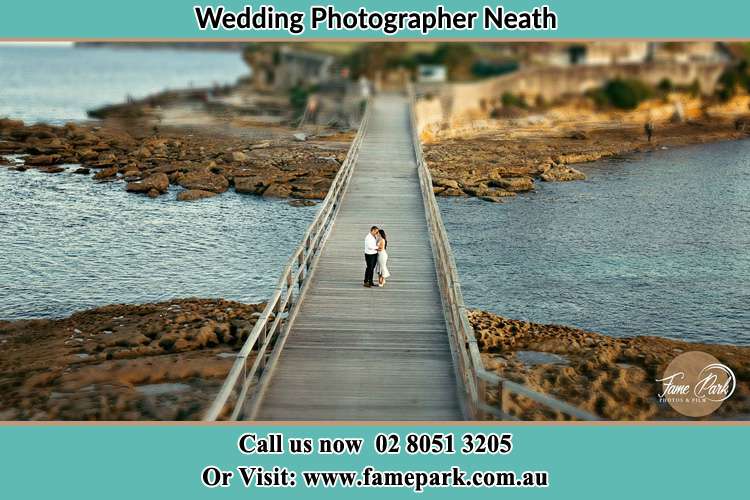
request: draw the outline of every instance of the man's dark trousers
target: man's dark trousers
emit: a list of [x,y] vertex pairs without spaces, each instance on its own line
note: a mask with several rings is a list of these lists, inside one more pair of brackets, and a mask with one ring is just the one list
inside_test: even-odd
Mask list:
[[377,261],[378,256],[376,252],[375,254],[365,254],[366,267],[364,279],[364,283],[367,284],[374,285],[373,280],[374,271]]

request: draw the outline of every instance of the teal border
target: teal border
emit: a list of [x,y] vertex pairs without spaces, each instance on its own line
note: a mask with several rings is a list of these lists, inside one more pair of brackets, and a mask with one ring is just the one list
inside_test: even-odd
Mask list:
[[[419,497],[452,499],[459,498],[486,499],[508,498],[601,499],[678,498],[682,499],[739,498],[746,496],[747,444],[750,440],[750,425],[574,425],[520,426],[498,425],[312,425],[290,426],[253,425],[230,426],[184,425],[78,425],[70,426],[6,424],[0,427],[0,497],[14,500],[59,498],[127,500],[140,499],[273,498],[333,498],[394,499]],[[448,468],[455,464],[467,470],[548,470],[551,484],[547,489],[431,489],[418,495],[407,489],[307,489],[300,486],[290,489],[246,489],[238,483],[226,488],[207,489],[200,484],[200,471],[209,463],[227,469],[242,465],[287,466],[294,470],[357,470],[369,464],[383,470],[424,470]],[[371,443],[378,432],[397,432],[402,436],[409,432],[512,432],[514,448],[510,455],[376,455]],[[257,433],[282,432],[288,437],[364,437],[364,451],[358,456],[286,455],[249,456],[240,454],[235,443],[243,432]]]
[[[715,0],[709,3],[689,2],[682,0],[631,0],[627,1],[597,0],[515,0],[495,1],[447,0],[441,2],[390,0],[334,1],[319,2],[321,5],[333,4],[339,10],[355,10],[360,6],[373,10],[432,10],[439,2],[450,10],[481,10],[482,6],[504,5],[506,9],[519,11],[547,4],[558,14],[559,28],[555,31],[485,31],[478,27],[473,31],[454,31],[436,32],[425,38],[416,33],[402,33],[394,37],[387,37],[376,32],[306,31],[296,40],[317,39],[526,39],[653,38],[658,39],[694,39],[698,38],[727,39],[750,38],[750,2],[733,0]],[[129,39],[196,39],[211,40],[234,39],[261,39],[288,40],[291,36],[284,32],[224,31],[199,31],[193,13],[193,5],[223,5],[229,9],[238,10],[247,5],[273,5],[276,9],[309,11],[309,6],[317,3],[294,0],[275,2],[224,0],[207,1],[197,0],[136,0],[120,1],[80,0],[8,1],[0,6],[0,39],[11,40],[50,39],[94,39],[98,40]]]

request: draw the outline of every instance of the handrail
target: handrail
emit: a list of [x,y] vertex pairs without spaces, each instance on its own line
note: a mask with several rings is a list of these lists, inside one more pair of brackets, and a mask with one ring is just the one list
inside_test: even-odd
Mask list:
[[[545,394],[539,393],[487,370],[484,366],[464,302],[454,257],[433,191],[432,178],[423,156],[415,108],[416,100],[413,85],[408,87],[412,137],[424,207],[432,241],[432,246],[446,321],[449,328],[449,336],[458,378],[463,388],[464,409],[468,417],[474,420],[497,419],[516,419],[506,411],[507,396],[514,393],[532,400],[552,410],[583,420],[599,420],[595,415]],[[494,403],[488,398],[494,386],[497,397]]]
[[[242,416],[245,404],[250,396],[252,383],[272,369],[275,357],[271,357],[283,344],[277,346],[277,340],[287,335],[300,304],[301,295],[308,281],[309,272],[330,229],[352,174],[371,112],[371,106],[369,101],[356,135],[349,149],[345,160],[336,175],[315,217],[306,230],[300,244],[292,254],[283,270],[273,293],[238,354],[234,363],[216,397],[204,415],[203,420],[212,421],[228,417],[234,421]],[[248,369],[248,361],[254,351],[253,365]],[[234,405],[229,413],[229,405]]]

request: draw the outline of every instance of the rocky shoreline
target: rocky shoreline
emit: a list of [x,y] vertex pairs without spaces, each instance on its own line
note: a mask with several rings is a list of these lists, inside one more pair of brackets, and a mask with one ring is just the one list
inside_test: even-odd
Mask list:
[[424,144],[425,158],[433,176],[434,193],[439,196],[465,196],[476,197],[489,202],[501,202],[520,193],[533,191],[538,181],[547,182],[583,180],[586,176],[572,166],[604,158],[695,144],[746,138],[750,137],[750,127],[738,128],[735,117],[694,118],[684,123],[663,122],[656,125],[654,137],[648,143],[642,123],[604,121],[590,121],[535,119],[498,120],[485,129],[430,139]]
[[260,315],[265,304],[245,304],[219,299],[185,299],[152,304],[134,305],[112,305],[76,313],[67,318],[8,321],[0,321],[0,420],[199,420],[220,387],[234,360],[236,354]]
[[[65,319],[0,321],[0,420],[198,420],[218,391],[238,352],[264,308],[264,304],[246,304],[220,299],[184,299],[144,305],[111,305],[76,313]],[[486,367],[499,375],[561,399],[610,420],[659,420],[684,419],[667,405],[656,400],[660,384],[655,382],[675,355],[697,349],[711,354],[734,370],[738,383],[735,394],[707,419],[749,419],[750,415],[750,347],[691,343],[650,336],[627,338],[615,338],[566,326],[537,324],[505,318],[479,310],[469,313]],[[556,420],[564,416],[548,412],[526,399],[513,397],[508,405],[512,413],[526,420]]]
[[[552,395],[597,415],[606,420],[669,420],[686,418],[673,410],[668,404],[659,402],[657,397],[662,385],[655,380],[661,378],[668,364],[680,353],[697,350],[709,353],[731,368],[737,377],[737,387],[734,395],[705,420],[750,419],[750,347],[692,343],[651,336],[617,338],[566,326],[539,324],[509,319],[487,312],[477,310],[470,313],[470,320],[474,329],[485,367],[499,375],[543,393]],[[546,411],[528,399],[513,397],[509,406],[511,412],[527,420],[556,420],[564,416]]]
[[19,121],[0,118],[0,158],[14,156],[14,161],[6,159],[0,163],[11,169],[21,172],[32,169],[51,174],[66,172],[89,176],[96,182],[122,182],[127,191],[154,197],[162,196],[174,186],[178,191],[177,200],[188,201],[215,196],[232,189],[239,193],[270,197],[295,199],[299,203],[309,203],[324,198],[346,154],[354,132],[329,132],[313,138],[288,130],[266,139],[255,137],[250,129],[236,134],[208,127],[199,129],[175,127],[158,128],[119,122],[108,122],[100,125],[69,123],[63,126],[37,124],[28,126]]

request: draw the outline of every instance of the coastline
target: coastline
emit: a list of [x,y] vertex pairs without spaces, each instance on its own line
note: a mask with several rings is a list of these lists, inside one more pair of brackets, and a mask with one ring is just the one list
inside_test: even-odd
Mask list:
[[[9,387],[0,403],[0,419],[123,420],[198,420],[231,366],[233,356],[262,308],[262,304],[244,304],[216,299],[184,299],[155,304],[106,306],[54,320],[36,319],[0,323],[2,387]],[[210,127],[163,126],[157,134],[144,125],[124,127],[121,121],[109,120],[100,125],[28,126],[3,120],[0,125],[5,142],[0,142],[4,154],[28,154],[35,165],[9,164],[12,169],[36,168],[55,174],[58,164],[45,165],[38,157],[57,155],[59,161],[79,161],[96,182],[140,183],[161,172],[170,183],[191,191],[180,179],[187,175],[206,185],[211,197],[233,187],[240,192],[246,171],[280,174],[271,184],[251,194],[294,198],[307,192],[291,186],[310,178],[308,156],[337,147],[336,163],[344,161],[347,133],[332,135],[329,141],[301,141],[274,137],[277,130],[264,129],[270,136],[256,136],[257,129],[246,130],[238,137]],[[713,353],[746,381],[750,348],[682,342],[657,337],[615,338],[574,328],[509,320],[487,312],[474,312],[471,317],[487,368],[539,391],[549,393],[611,420],[673,419],[682,417],[654,399],[659,386],[653,381],[677,352],[694,349]],[[480,149],[484,154],[503,153],[493,163],[520,158],[543,145],[540,155],[556,150],[560,166],[617,155],[741,137],[727,120],[702,125],[687,123],[664,128],[653,144],[644,143],[637,128],[586,128],[582,136],[562,133],[566,127],[547,132],[542,128],[515,129],[488,150]],[[744,382],[737,387],[740,397],[723,407],[713,418],[746,418],[750,413],[747,403],[750,389]],[[456,174],[461,160],[483,161],[467,153],[488,141],[484,134],[470,139],[458,139],[447,142],[456,150]],[[510,407],[525,418],[540,420],[558,419],[518,399]],[[537,365],[521,359],[519,351],[552,354]],[[128,170],[135,163],[154,166],[135,176]],[[326,178],[333,178],[338,167],[326,159]],[[200,160],[206,155],[221,160],[207,167]],[[531,172],[520,168],[501,171],[518,176]],[[293,171],[282,154],[300,160]],[[441,142],[426,147],[431,154],[447,143]],[[87,149],[98,153],[88,161],[82,158]],[[227,183],[210,181],[222,176]],[[326,185],[318,194],[325,197]]]
[[0,321],[0,420],[199,420],[205,407],[212,401],[234,361],[235,354],[251,331],[266,304],[247,304],[219,299],[183,299],[157,303],[134,305],[115,304],[76,313],[66,318]]
[[563,119],[552,119],[554,112],[542,117],[533,117],[497,120],[478,128],[451,132],[424,141],[425,156],[433,176],[434,193],[438,196],[471,196],[490,202],[502,202],[518,193],[534,191],[537,182],[560,182],[586,179],[574,166],[610,157],[623,156],[662,149],[730,140],[750,139],[750,127],[745,122],[744,114],[698,117],[681,122],[664,121],[656,124],[652,141],[647,141],[643,124],[634,117],[593,117],[586,121],[583,116],[567,116]]
[[[0,420],[26,419],[169,420],[197,419],[222,383],[236,353],[264,306],[216,299],[176,299],[161,303],[106,306],[73,314],[69,318],[0,321],[0,388]],[[119,182],[130,192],[156,198],[176,186],[178,200],[190,201],[219,195],[232,189],[239,193],[287,199],[292,203],[311,204],[325,196],[355,134],[324,128],[312,136],[291,127],[234,117],[216,103],[205,107],[201,100],[206,89],[170,92],[101,110],[102,121],[55,126],[0,119],[0,165],[19,172],[32,168],[50,174],[67,172],[90,176],[93,182]],[[475,128],[429,137],[424,152],[434,178],[434,194],[441,196],[473,196],[493,203],[534,189],[535,183],[579,180],[586,177],[570,165],[653,150],[750,137],[750,129],[739,130],[735,115],[695,116],[679,122],[661,120],[650,143],[644,136],[642,116],[575,116],[557,109],[540,116],[528,115],[492,121]],[[510,320],[478,310],[471,315],[486,366],[504,376],[613,420],[673,419],[682,417],[655,400],[658,376],[676,353],[695,348],[714,354],[734,370],[741,381],[749,378],[750,347],[682,342],[658,337],[615,338],[575,328]],[[715,418],[748,418],[750,386],[742,381],[737,398],[723,406]],[[557,419],[517,399],[514,410],[528,419]],[[554,355],[536,363],[533,352]]]
[[[331,182],[346,155],[353,133],[328,131],[310,139],[304,134],[295,136],[294,131],[285,127],[257,126],[229,126],[214,122],[201,126],[180,125],[152,126],[147,122],[116,119],[93,124],[68,123],[63,126],[40,124],[26,125],[16,120],[0,119],[0,165],[22,173],[31,167],[50,174],[69,172],[89,176],[96,182],[123,182],[125,190],[154,198],[165,194],[171,185],[183,188],[176,198],[181,201],[190,201],[218,195],[232,188],[239,193],[271,197],[294,199],[301,204],[310,204],[325,197]],[[16,160],[6,160],[2,156],[13,156]]]
[[[534,323],[510,319],[488,312],[475,310],[470,312],[470,321],[474,329],[485,367],[503,377],[543,393],[552,395],[608,420],[681,420],[686,418],[675,411],[666,403],[658,402],[657,394],[663,389],[656,380],[662,377],[667,365],[679,354],[690,351],[702,351],[712,355],[731,368],[737,379],[737,388],[732,398],[724,402],[716,412],[703,420],[745,420],[750,418],[750,347],[687,342],[652,336],[625,337],[618,338],[567,326]],[[545,412],[529,400],[513,397],[510,402],[509,409],[524,420],[557,420],[563,416]]]
[[[265,306],[224,300],[191,298],[137,305],[115,304],[76,313],[66,318],[0,321],[0,420],[198,420],[219,389],[240,348]],[[469,313],[485,366],[501,376],[574,404],[607,420],[671,420],[684,418],[656,398],[661,386],[656,381],[676,354],[693,350],[709,352],[732,369],[738,378],[735,396],[705,420],[750,418],[750,347],[685,342],[652,336],[617,338],[567,326],[540,324],[503,318],[490,312],[475,310]],[[532,420],[556,420],[564,417],[541,410],[533,402],[513,397],[508,408],[516,415]]]

